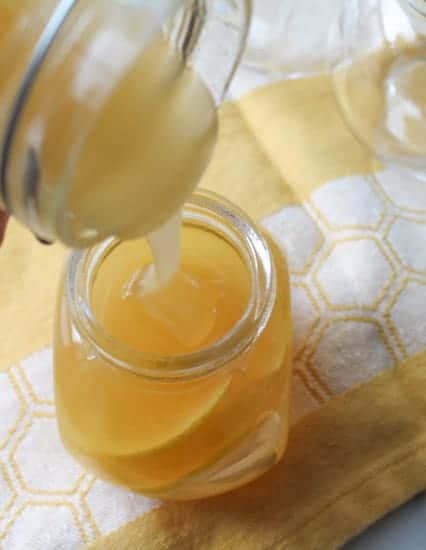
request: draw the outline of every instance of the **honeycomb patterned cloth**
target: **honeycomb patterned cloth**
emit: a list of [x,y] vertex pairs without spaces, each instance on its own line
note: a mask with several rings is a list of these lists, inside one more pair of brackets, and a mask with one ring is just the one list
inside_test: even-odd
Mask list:
[[103,549],[283,548],[327,550],[341,546],[346,540],[426,486],[425,420],[426,412],[426,187],[380,167],[346,130],[335,107],[329,76],[318,76],[274,83],[222,107],[220,141],[203,185],[224,194],[262,222],[288,256],[291,272],[295,345],[292,408],[293,429],[287,453],[280,466],[247,488],[206,502],[173,505],[147,499],[108,484],[81,468],[64,450],[58,436],[53,398],[51,338],[56,287],[65,253],[59,246],[45,249],[16,224],[11,222],[0,256],[0,301],[2,318],[0,336],[0,549],[13,550],[81,549],[87,545]]

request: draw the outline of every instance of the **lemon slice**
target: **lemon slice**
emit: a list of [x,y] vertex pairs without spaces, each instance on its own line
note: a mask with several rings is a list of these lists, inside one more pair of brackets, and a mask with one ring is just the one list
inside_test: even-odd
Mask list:
[[205,381],[196,381],[188,383],[166,385],[159,384],[153,389],[148,386],[148,382],[142,384],[136,377],[110,372],[97,377],[95,366],[88,381],[86,374],[84,388],[77,389],[65,384],[61,387],[57,380],[58,417],[63,437],[71,446],[75,446],[83,454],[117,456],[142,455],[157,451],[174,444],[192,432],[211,414],[227,392],[231,379],[229,375]]

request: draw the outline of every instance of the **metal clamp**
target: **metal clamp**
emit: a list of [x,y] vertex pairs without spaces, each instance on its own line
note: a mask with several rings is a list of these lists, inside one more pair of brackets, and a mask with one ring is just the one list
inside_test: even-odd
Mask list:
[[[2,194],[3,202],[8,212],[11,213],[11,207],[8,186],[8,169],[9,161],[14,139],[19,122],[27,100],[31,92],[42,65],[46,58],[57,36],[78,2],[78,0],[60,0],[34,49],[28,68],[23,78],[15,98],[6,127],[0,162],[0,190]],[[32,185],[26,187],[32,194],[31,201],[35,203],[35,195],[37,186],[32,181]]]

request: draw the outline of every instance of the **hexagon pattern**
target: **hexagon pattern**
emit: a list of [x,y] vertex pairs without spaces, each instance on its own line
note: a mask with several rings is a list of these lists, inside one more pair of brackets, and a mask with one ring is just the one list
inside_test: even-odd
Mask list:
[[387,239],[395,254],[406,269],[421,274],[426,274],[426,256],[424,253],[424,249],[426,241],[426,222],[420,222],[414,219],[401,218],[397,217],[392,223],[387,234]]
[[314,205],[322,217],[324,223],[333,229],[348,229],[360,227],[370,229],[374,229],[380,223],[385,213],[385,205],[369,180],[362,176],[353,176],[335,181],[323,186],[312,195],[311,200]]
[[400,339],[407,353],[411,355],[426,349],[426,320],[425,316],[426,308],[426,281],[421,282],[413,280],[405,281],[403,286],[397,294],[390,309],[390,318],[394,328]]
[[320,316],[320,310],[318,305],[316,304],[315,299],[307,286],[298,285],[294,285],[292,289],[292,307],[293,329],[293,341],[296,356],[303,346],[303,345],[311,333],[315,325],[319,322]]
[[28,540],[36,541],[37,548],[56,549],[73,549],[82,548],[85,542],[84,533],[76,518],[76,513],[71,505],[53,502],[49,504],[28,503],[21,508],[10,524],[2,541],[5,550],[21,550],[28,547]]
[[52,366],[52,351],[47,349],[35,353],[7,371],[0,373],[0,409],[3,446],[0,450],[0,548],[10,550],[30,547],[35,545],[35,549],[79,549],[100,535],[111,531],[157,506],[158,502],[118,489],[86,472],[64,449],[58,434],[53,401]]
[[373,309],[385,295],[387,289],[395,278],[395,272],[379,243],[373,239],[364,237],[357,239],[350,239],[334,242],[331,248],[326,254],[315,276],[321,294],[330,309],[342,310],[357,309]]
[[0,463],[0,517],[5,514],[12,504],[15,498],[15,492],[11,482],[7,476],[6,470],[3,464]]
[[365,319],[345,319],[332,321],[325,328],[316,344],[310,361],[313,368],[320,373],[321,378],[335,395],[341,393],[394,365],[394,360],[388,345],[380,329],[380,325]]
[[9,374],[0,372],[0,420],[0,449],[5,446],[10,436],[14,433],[23,414],[24,410],[24,404],[21,400],[13,383],[13,380]]
[[125,523],[134,519],[158,506],[158,502],[130,492],[120,488],[114,487],[99,480],[95,480],[87,494],[86,500],[96,522],[99,528],[102,532],[106,532],[117,529]]
[[[353,176],[325,184],[303,205],[286,207],[265,219],[263,223],[287,254],[291,271],[295,354],[292,405],[292,422],[296,421],[335,395],[365,381],[426,347],[426,187],[399,178],[385,170],[374,177]],[[54,418],[51,349],[37,352],[0,375],[0,548],[7,550],[26,548],[49,550],[58,548],[76,549],[146,513],[159,503],[111,486],[83,470],[62,448]]]
[[319,227],[302,206],[292,206],[280,211],[264,220],[264,226],[271,234],[287,256],[290,268],[293,272],[302,273],[306,271],[311,265],[316,253],[322,245],[323,240],[323,236]]
[[[27,491],[31,493],[70,494],[74,493],[83,475],[82,470],[64,449],[59,437],[55,416],[35,416],[30,425],[26,426],[24,431],[14,447],[11,456],[11,461],[16,473],[17,479]],[[37,447],[37,462],[33,458],[31,450]]]
[[424,182],[397,172],[392,170],[385,170],[376,174],[375,177],[389,200],[396,209],[422,213],[426,214],[426,189]]
[[28,359],[24,359],[21,364],[22,370],[22,376],[28,385],[28,389],[35,401],[41,404],[53,404],[53,380],[51,373],[52,350],[48,349],[44,349],[35,353]]

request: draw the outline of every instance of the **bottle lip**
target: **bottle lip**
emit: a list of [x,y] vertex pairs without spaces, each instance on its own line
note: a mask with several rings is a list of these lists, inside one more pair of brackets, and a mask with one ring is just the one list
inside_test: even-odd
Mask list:
[[77,250],[72,253],[69,262],[65,282],[65,292],[74,326],[80,337],[88,341],[95,351],[107,364],[126,370],[143,377],[161,381],[174,380],[186,380],[204,376],[223,368],[232,368],[233,361],[248,349],[263,331],[271,316],[276,296],[277,277],[272,254],[264,237],[249,218],[236,206],[214,193],[202,191],[194,194],[184,208],[183,220],[198,224],[225,238],[242,254],[250,274],[251,285],[250,300],[242,317],[224,337],[208,347],[196,352],[173,356],[140,352],[132,349],[110,336],[95,317],[90,305],[92,283],[97,270],[110,251],[121,243],[117,239],[111,238],[88,250]]

